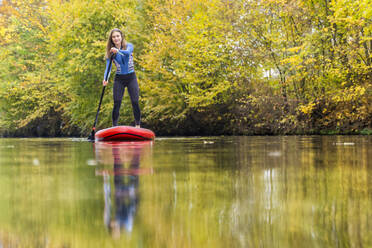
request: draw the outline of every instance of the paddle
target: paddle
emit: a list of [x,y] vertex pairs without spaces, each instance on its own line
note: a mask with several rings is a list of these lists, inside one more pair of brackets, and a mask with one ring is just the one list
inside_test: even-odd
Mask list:
[[[105,90],[106,86],[104,84],[102,91],[98,107],[97,111],[96,116],[92,130],[88,138],[89,141],[94,141],[95,139],[95,129],[97,122],[100,109],[101,105]],[[108,81],[108,76],[110,72],[113,58],[114,58],[114,55],[111,55],[109,64],[107,72],[105,76],[105,81]]]

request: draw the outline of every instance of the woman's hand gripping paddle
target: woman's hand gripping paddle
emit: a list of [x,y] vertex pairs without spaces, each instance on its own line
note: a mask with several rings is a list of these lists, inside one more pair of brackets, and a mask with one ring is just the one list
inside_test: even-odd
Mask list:
[[[102,91],[98,107],[97,111],[96,116],[92,130],[88,138],[88,140],[94,142],[95,140],[95,130],[97,122],[100,109],[101,105],[105,90],[106,86],[107,85],[104,85]],[[113,58],[114,58],[114,55],[111,55],[109,64],[107,72],[105,76],[105,81],[108,81],[108,76],[110,72]]]

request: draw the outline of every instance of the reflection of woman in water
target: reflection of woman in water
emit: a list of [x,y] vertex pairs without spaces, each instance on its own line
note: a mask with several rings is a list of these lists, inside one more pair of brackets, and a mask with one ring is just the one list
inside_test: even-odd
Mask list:
[[[140,160],[142,149],[144,146],[153,144],[150,142],[137,142],[134,144],[107,143],[101,144],[97,144],[96,148],[98,159],[101,162],[106,159],[110,160],[112,165],[112,157],[113,159],[113,171],[104,171],[98,174],[103,174],[104,178],[104,195],[105,199],[104,218],[105,225],[115,238],[119,237],[122,230],[129,232],[132,232],[134,219],[138,208],[139,202],[138,188],[139,184],[139,174],[150,172],[153,170],[140,169]],[[111,204],[111,189],[110,174],[113,174],[114,180],[114,208]],[[129,162],[129,168],[124,168],[125,162]],[[105,153],[108,147],[111,150],[111,154]],[[115,215],[112,217],[112,210],[115,209]]]
[[138,176],[134,171],[139,168],[140,156],[140,149],[135,149],[129,169],[133,172],[127,174],[129,175],[125,175],[120,171],[123,171],[123,164],[120,158],[120,151],[117,147],[113,147],[114,165],[114,174],[115,196],[115,201],[116,211],[115,220],[111,222],[111,228],[120,230],[124,228],[128,232],[132,231],[133,221],[136,211],[139,200],[138,193]]

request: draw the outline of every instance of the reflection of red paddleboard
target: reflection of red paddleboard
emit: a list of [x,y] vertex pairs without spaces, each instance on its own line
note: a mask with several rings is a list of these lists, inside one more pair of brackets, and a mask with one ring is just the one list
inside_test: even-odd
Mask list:
[[153,174],[153,168],[137,168],[135,169],[119,169],[114,171],[106,170],[98,170],[98,168],[95,172],[96,176],[101,175],[140,175],[149,174]]
[[152,140],[155,138],[155,134],[151,130],[143,128],[137,128],[129,126],[117,126],[109,128],[108,128],[98,131],[95,135],[95,140],[98,141],[135,141]]

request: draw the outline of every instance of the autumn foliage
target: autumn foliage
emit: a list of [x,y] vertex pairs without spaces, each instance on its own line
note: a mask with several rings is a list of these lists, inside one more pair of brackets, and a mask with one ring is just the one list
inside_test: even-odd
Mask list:
[[[159,134],[197,135],[240,134],[370,133],[372,116],[371,104],[372,100],[372,0],[257,0],[182,0],[174,1],[166,0],[68,1],[54,0],[42,1],[20,0],[10,1],[3,0],[0,5],[0,134],[5,135],[42,136],[87,135],[93,122],[101,89],[105,62],[103,58],[108,31],[115,27],[123,30],[127,40],[135,45],[135,66],[140,85],[141,94],[140,99],[144,126],[152,129]],[[111,126],[112,93],[106,93],[99,120],[99,128]],[[121,112],[121,124],[128,125],[133,121],[129,100],[126,95]]]

